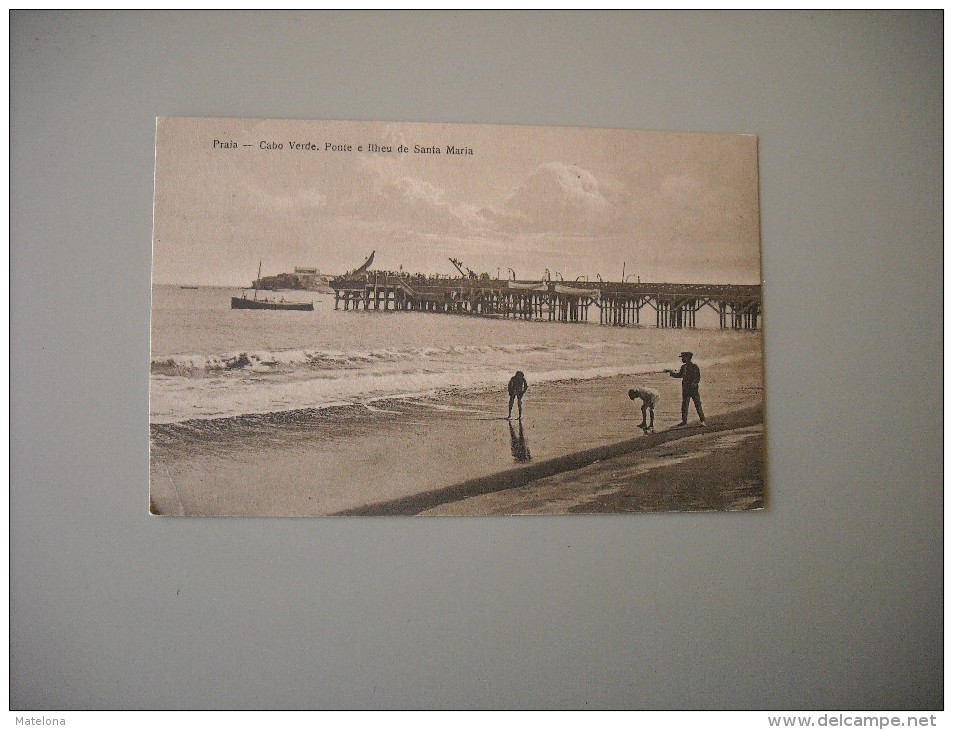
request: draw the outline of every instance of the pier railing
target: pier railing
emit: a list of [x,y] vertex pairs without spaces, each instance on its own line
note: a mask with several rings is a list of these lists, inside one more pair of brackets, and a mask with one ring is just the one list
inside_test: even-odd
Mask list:
[[616,326],[650,324],[654,313],[654,326],[662,328],[692,328],[696,326],[698,313],[707,307],[717,314],[720,328],[759,330],[761,315],[761,286],[756,285],[653,283],[517,281],[480,278],[434,278],[387,272],[369,271],[333,279],[330,284],[335,293],[335,309],[374,311],[415,311],[478,315],[506,318],[575,322],[590,322],[590,311],[597,311],[600,324]]

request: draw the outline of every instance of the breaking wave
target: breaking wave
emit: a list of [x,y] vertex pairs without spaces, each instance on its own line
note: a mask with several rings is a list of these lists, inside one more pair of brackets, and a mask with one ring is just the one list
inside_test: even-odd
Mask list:
[[491,360],[496,356],[530,355],[534,353],[545,353],[552,357],[571,357],[583,351],[597,351],[605,348],[603,344],[573,343],[556,347],[534,344],[522,344],[491,346],[459,346],[444,348],[385,349],[362,351],[301,350],[232,352],[214,355],[176,355],[153,359],[151,363],[151,374],[158,375],[192,377],[234,371],[259,372],[287,372],[295,370],[344,369],[358,369],[377,364],[396,364],[413,362],[425,367],[427,362],[438,363],[476,359],[480,361]]

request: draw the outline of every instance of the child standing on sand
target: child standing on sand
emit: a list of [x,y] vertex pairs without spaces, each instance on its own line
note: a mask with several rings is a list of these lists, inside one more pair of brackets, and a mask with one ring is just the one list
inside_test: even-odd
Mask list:
[[508,420],[512,418],[512,410],[515,399],[518,404],[518,411],[519,421],[522,417],[522,400],[524,395],[528,389],[528,384],[522,371],[517,371],[508,384],[509,405]]
[[[642,421],[638,426],[647,432],[650,431],[654,432],[654,408],[660,396],[658,392],[650,388],[641,387],[638,389],[629,389],[628,394],[631,401],[641,397],[642,403],[641,407],[642,417]],[[649,417],[649,424],[646,423],[647,412]]]

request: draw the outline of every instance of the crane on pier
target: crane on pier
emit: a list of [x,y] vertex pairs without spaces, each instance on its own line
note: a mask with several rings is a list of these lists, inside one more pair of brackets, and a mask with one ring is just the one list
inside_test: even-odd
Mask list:
[[371,252],[369,256],[363,264],[350,273],[354,274],[361,273],[367,270],[372,263],[376,252],[376,250]]
[[449,260],[463,277],[474,279],[478,278],[475,272],[468,268],[464,266],[462,262],[450,256]]

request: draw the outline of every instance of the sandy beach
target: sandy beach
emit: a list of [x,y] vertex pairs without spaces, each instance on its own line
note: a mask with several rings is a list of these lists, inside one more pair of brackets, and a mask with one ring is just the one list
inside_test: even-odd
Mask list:
[[[151,479],[154,514],[242,516],[305,516],[341,514],[550,514],[578,512],[756,508],[763,502],[760,356],[703,367],[702,395],[709,427],[669,430],[680,421],[680,383],[664,374],[533,384],[531,376],[522,422],[506,420],[505,382],[498,391],[448,392],[438,397],[390,400],[246,422],[227,433],[181,444],[153,433]],[[656,411],[656,434],[642,434],[638,404],[628,400],[627,389],[641,384],[655,388],[663,395]],[[692,411],[690,426],[698,421]]]
[[[764,442],[760,408],[753,408],[728,414],[715,427],[674,430],[572,455],[540,465],[536,474],[528,472],[472,482],[433,496],[442,503],[432,508],[414,509],[425,500],[408,500],[414,515],[508,515],[685,511],[736,511],[761,508],[765,504],[762,462]],[[521,485],[503,488],[508,482]],[[479,495],[481,488],[489,491]]]

